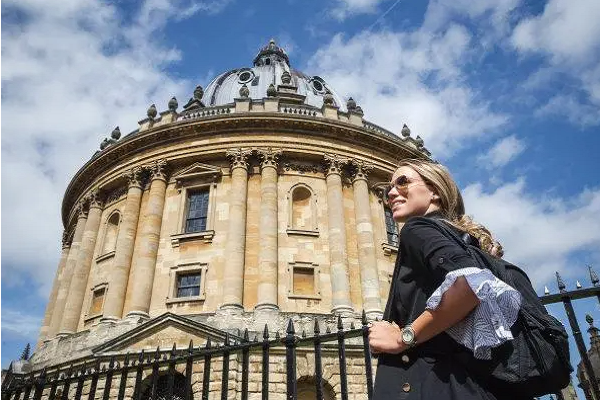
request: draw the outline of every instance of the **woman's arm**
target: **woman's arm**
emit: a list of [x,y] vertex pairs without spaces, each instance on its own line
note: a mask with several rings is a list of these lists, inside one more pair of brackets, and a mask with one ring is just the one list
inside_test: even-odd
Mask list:
[[[425,310],[412,324],[416,337],[417,345],[423,343],[461,321],[479,304],[479,300],[464,277],[459,277],[455,282],[443,295],[439,306],[434,310]],[[400,337],[401,329],[395,324],[391,324],[385,321],[373,322],[369,332],[369,344],[373,353],[400,353],[407,349]]]

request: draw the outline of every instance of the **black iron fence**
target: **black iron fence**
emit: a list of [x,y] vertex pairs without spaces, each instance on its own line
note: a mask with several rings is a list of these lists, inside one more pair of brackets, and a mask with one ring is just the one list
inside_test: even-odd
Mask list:
[[[322,333],[316,320],[310,336],[304,331],[298,335],[291,319],[283,337],[270,335],[266,325],[261,339],[258,335],[250,339],[247,329],[241,337],[232,338],[227,334],[223,343],[213,344],[210,339],[203,346],[195,347],[190,340],[188,349],[173,348],[167,351],[158,348],[153,352],[131,353],[55,366],[25,374],[14,374],[10,368],[2,382],[2,400],[81,399],[116,399],[151,400],[173,399],[182,400],[218,398],[225,400],[235,393],[235,398],[248,399],[251,392],[255,396],[259,393],[262,400],[267,400],[274,389],[270,371],[273,352],[277,352],[285,363],[285,394],[287,400],[296,400],[298,395],[297,380],[297,351],[309,349],[314,356],[313,394],[316,399],[325,400],[332,395],[326,393],[323,374],[323,354],[336,354],[340,377],[335,390],[341,400],[348,400],[349,392],[347,367],[348,361],[347,350],[354,352],[352,358],[359,357],[365,398],[371,399],[373,391],[373,379],[372,358],[368,344],[368,325],[364,311],[360,327],[349,326],[345,329],[342,319],[338,317],[337,330]],[[587,380],[582,386],[588,398],[600,399],[597,378],[589,359],[583,336],[572,305],[572,300],[595,297],[600,301],[600,289],[598,277],[590,268],[592,287],[583,288],[578,284],[576,290],[568,291],[557,272],[559,293],[553,294],[547,293],[540,298],[544,304],[563,303]],[[261,376],[259,387],[249,390],[250,354],[260,358],[261,367],[256,369]],[[235,376],[231,380],[230,365],[233,361],[235,371],[241,371],[241,377]],[[562,393],[556,393],[558,399],[565,399]]]

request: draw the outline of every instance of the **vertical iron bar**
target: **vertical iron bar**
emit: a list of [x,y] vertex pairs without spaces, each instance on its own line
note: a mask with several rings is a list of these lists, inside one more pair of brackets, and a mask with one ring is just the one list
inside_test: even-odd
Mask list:
[[294,326],[292,319],[289,319],[286,332],[286,336],[284,340],[286,348],[286,365],[287,387],[287,400],[297,400],[296,364],[296,342]]
[[106,374],[105,384],[103,392],[103,400],[109,400],[110,398],[110,392],[112,384],[112,380],[114,372],[115,364],[115,358],[116,357],[112,356],[109,363],[108,367],[107,376]]
[[600,392],[595,374],[592,368],[582,336],[577,319],[575,315],[571,300],[567,294],[561,298],[567,315],[576,344],[582,360],[584,369],[589,380],[591,388],[596,398],[600,398]]
[[204,356],[203,376],[202,393],[202,400],[208,400],[209,396],[210,371],[211,365],[211,355],[208,351],[210,350],[211,346],[210,336],[207,340],[205,347],[206,352]]
[[41,400],[44,388],[45,388],[46,380],[46,368],[44,368],[38,377],[37,381],[36,379],[36,384],[34,396],[34,400]]
[[368,322],[366,317],[366,313],[363,309],[362,316],[362,326],[363,342],[363,346],[365,361],[365,370],[367,385],[368,399],[370,400],[373,395],[373,380],[372,365],[372,361],[369,343],[368,337],[369,335],[369,329]]
[[170,357],[168,369],[168,374],[167,395],[167,399],[171,399],[173,398],[175,370],[176,347],[176,343],[173,343],[172,349],[170,353]]
[[127,353],[125,357],[121,371],[119,386],[119,390],[117,398],[117,400],[124,400],[126,385],[127,385],[127,381],[129,368],[129,353]]
[[78,375],[78,382],[76,390],[75,397],[76,400],[80,400],[82,396],[82,394],[84,382],[86,378],[86,364],[84,363],[81,368]]
[[266,323],[263,333],[262,352],[262,385],[261,390],[262,396],[262,400],[268,400],[269,374],[269,336],[268,327]]
[[323,400],[323,387],[322,364],[321,343],[319,322],[315,318],[314,329],[314,337],[315,365],[315,374],[316,396],[316,400]]
[[70,388],[71,378],[73,367],[74,366],[70,365],[65,378],[65,382],[63,386],[63,391],[62,393],[61,400],[68,400],[68,396]]
[[29,399],[31,392],[33,386],[34,378],[33,372],[32,372],[26,382],[25,390],[24,391],[23,400],[29,400]]
[[347,378],[346,365],[345,342],[345,333],[343,329],[343,325],[342,321],[341,316],[338,316],[338,330],[337,334],[338,340],[339,360],[340,374],[340,380],[341,400],[348,400]]
[[246,328],[243,336],[246,346],[242,351],[242,400],[248,400],[248,389],[249,367],[249,340],[248,329]]
[[186,374],[185,381],[184,400],[192,400],[192,393],[191,389],[193,360],[193,342],[191,339],[188,348],[188,354],[186,360]]
[[150,399],[152,400],[156,400],[157,392],[158,375],[159,369],[160,353],[160,349],[158,346],[155,353],[152,369],[151,380],[151,394]]
[[[21,393],[21,386],[18,386],[15,391],[14,394],[14,398],[15,400],[19,400]],[[10,397],[9,398],[10,400]]]
[[143,348],[140,354],[139,353],[136,369],[136,374],[133,399],[136,400],[141,400],[141,384],[144,366],[144,351]]
[[95,394],[100,371],[100,360],[98,359],[94,367],[94,371],[92,375],[92,377],[89,394],[88,396],[88,400],[94,400],[95,398]]
[[57,369],[56,374],[54,377],[54,379],[52,379],[51,384],[49,396],[48,398],[50,399],[54,399],[56,394],[57,387],[57,383],[60,377],[60,369]]
[[230,353],[228,349],[230,348],[229,339],[229,334],[230,333],[226,332],[225,337],[223,357],[222,379],[221,396],[221,400],[227,400],[228,391],[229,367],[229,357]]

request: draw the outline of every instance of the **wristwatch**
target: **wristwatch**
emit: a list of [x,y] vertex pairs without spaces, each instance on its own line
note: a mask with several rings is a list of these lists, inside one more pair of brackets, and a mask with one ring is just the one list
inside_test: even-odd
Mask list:
[[417,343],[416,338],[416,334],[413,328],[410,324],[409,324],[402,328],[401,333],[401,339],[404,345],[408,347],[412,347],[416,345]]

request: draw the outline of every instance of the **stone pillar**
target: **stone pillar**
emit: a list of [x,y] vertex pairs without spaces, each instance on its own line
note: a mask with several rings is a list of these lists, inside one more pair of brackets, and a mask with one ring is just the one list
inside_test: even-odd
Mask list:
[[224,270],[224,279],[223,298],[221,308],[242,311],[243,307],[242,303],[243,299],[243,284],[245,251],[246,229],[247,196],[248,178],[248,167],[247,160],[251,150],[245,149],[235,149],[227,152],[227,156],[230,160],[231,164],[231,178],[230,203],[228,227],[228,235],[226,247],[226,264]]
[[349,161],[334,155],[325,155],[325,160],[327,167],[326,175],[327,195],[328,229],[332,294],[332,313],[347,313],[353,311],[350,298],[350,292],[345,229],[342,184],[341,168]]
[[358,256],[360,268],[363,307],[369,319],[381,319],[383,315],[381,305],[379,282],[375,249],[375,244],[371,214],[367,176],[368,172],[374,167],[354,159],[352,163],[355,168],[352,184],[353,183],[354,200],[357,237]]
[[52,314],[52,320],[48,334],[48,338],[51,338],[58,334],[62,324],[65,307],[73,274],[77,261],[83,235],[88,216],[87,211],[82,204],[79,204],[77,212],[78,218],[69,252],[57,294],[54,310]]
[[103,315],[100,322],[112,322],[122,318],[124,305],[132,259],[137,228],[139,217],[142,194],[141,173],[142,171],[140,167],[136,167],[127,172],[123,175],[128,179],[128,190],[124,208],[122,220],[119,227],[115,254],[109,279],[107,294],[105,297]]
[[38,350],[44,341],[48,338],[48,334],[51,326],[54,309],[60,284],[64,275],[64,271],[68,256],[70,247],[68,236],[68,232],[64,231],[62,239],[62,251],[58,267],[56,272],[51,291],[49,300],[46,309],[37,345]]
[[259,243],[260,248],[258,261],[259,277],[257,310],[264,309],[278,310],[278,196],[277,183],[278,179],[277,166],[277,158],[282,154],[281,150],[277,150],[267,149],[258,151],[261,161],[261,198],[259,236]]
[[90,193],[90,199],[89,212],[82,237],[81,244],[73,272],[61,325],[60,334],[70,334],[76,332],[81,315],[88,279],[93,257],[102,213],[103,204],[100,198],[97,190]]
[[127,316],[140,316],[149,318],[149,310],[154,278],[164,207],[167,183],[166,168],[166,161],[160,160],[149,166],[151,173],[151,180],[148,201],[142,216],[142,224],[140,229],[139,248],[132,262],[130,278],[135,283],[131,286],[132,292],[129,297],[128,307],[126,307]]

